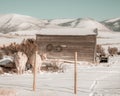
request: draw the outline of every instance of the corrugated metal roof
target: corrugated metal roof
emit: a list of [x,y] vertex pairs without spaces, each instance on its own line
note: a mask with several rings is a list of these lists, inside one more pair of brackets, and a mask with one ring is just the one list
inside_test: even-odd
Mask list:
[[82,35],[96,35],[96,34],[93,30],[89,29],[75,28],[61,28],[63,29],[59,28],[55,29],[51,28],[46,28],[48,29],[42,29],[36,34],[39,35],[71,35],[75,36]]

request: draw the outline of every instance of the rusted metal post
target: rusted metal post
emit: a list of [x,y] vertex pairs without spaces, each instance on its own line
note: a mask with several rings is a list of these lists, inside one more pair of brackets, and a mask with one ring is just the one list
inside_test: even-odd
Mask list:
[[75,52],[75,58],[74,71],[74,92],[75,96],[77,96],[77,52]]
[[36,58],[37,50],[35,53],[34,63],[34,67],[33,71],[34,69],[33,73],[34,71],[33,76],[33,91],[36,91],[36,79],[37,73],[36,62]]

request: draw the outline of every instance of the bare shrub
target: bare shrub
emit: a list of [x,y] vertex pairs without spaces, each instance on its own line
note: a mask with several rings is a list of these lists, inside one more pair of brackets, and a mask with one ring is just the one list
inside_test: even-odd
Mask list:
[[116,55],[118,52],[118,48],[116,47],[108,47],[108,51],[111,56]]
[[14,53],[19,51],[24,52],[29,58],[37,49],[38,51],[38,47],[36,41],[37,40],[31,39],[24,40],[26,39],[24,39],[21,44],[19,44],[15,43],[15,42],[10,44],[9,46],[5,46],[5,45],[0,49],[3,50],[4,50],[5,54],[8,55],[14,54]]
[[101,45],[97,45],[96,50],[96,51],[99,55],[104,56],[105,55],[105,51],[103,47]]
[[118,51],[117,54],[120,55],[120,51]]
[[3,57],[2,53],[0,53],[0,59],[4,58]]
[[28,39],[25,41],[23,41],[22,46],[25,46],[21,48],[21,52],[22,51],[29,57],[34,53],[35,53],[36,50],[38,50],[38,46],[36,42],[36,40],[32,39]]

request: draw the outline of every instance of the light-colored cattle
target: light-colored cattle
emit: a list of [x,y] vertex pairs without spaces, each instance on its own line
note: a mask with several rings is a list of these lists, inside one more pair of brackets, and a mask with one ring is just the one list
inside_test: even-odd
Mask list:
[[[38,52],[35,53],[30,57],[29,63],[32,65],[32,69],[34,69],[34,64],[36,63],[36,67],[38,72],[40,72],[40,69],[42,64],[42,59],[41,56],[38,54]],[[37,60],[35,61],[35,60]],[[33,70],[32,71],[33,71]]]
[[19,74],[22,74],[25,70],[26,64],[28,59],[25,53],[19,51],[19,52],[16,53],[14,59],[17,70],[18,75]]

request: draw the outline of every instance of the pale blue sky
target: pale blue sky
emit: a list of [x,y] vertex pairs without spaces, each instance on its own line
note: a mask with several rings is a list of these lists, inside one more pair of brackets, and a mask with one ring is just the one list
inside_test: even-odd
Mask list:
[[64,18],[84,18],[88,17],[92,18],[96,20],[103,20],[113,18],[120,17],[120,0],[0,0],[0,14],[4,14],[15,13],[19,14],[32,16],[35,17],[42,19],[47,19]]

